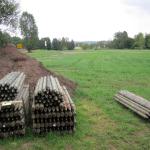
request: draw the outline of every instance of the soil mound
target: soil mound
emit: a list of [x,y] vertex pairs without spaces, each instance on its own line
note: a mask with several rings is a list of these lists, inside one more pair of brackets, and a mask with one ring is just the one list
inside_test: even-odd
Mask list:
[[60,83],[66,86],[70,93],[71,94],[72,94],[76,87],[76,83],[75,83],[72,81],[63,77],[63,76],[57,74],[51,71],[46,69],[42,64],[34,59],[33,59],[28,56],[24,54],[19,52],[13,45],[8,45],[6,48],[0,49],[0,79],[5,75],[10,72],[13,71],[21,71],[25,73],[26,75],[26,83],[29,83],[30,85],[31,91],[33,91],[37,81],[41,76],[49,75],[53,75],[59,78]]

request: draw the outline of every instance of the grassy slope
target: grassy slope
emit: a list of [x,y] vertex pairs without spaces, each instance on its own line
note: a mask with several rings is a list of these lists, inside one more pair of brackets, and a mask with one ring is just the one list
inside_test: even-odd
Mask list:
[[81,52],[83,51],[76,52],[70,51],[72,52],[40,51],[35,51],[29,55],[36,58],[44,64],[48,68],[73,80],[79,84],[74,97],[77,108],[77,132],[73,135],[65,135],[64,137],[56,134],[50,134],[45,137],[35,137],[29,132],[23,139],[15,139],[5,140],[0,142],[0,150],[3,148],[10,149],[24,149],[27,145],[29,149],[35,149],[39,150],[46,149],[78,149],[76,150],[96,149],[150,149],[150,123],[142,119],[130,111],[114,101],[113,97],[116,92],[121,89],[127,89],[140,95],[150,100],[150,51],[116,51],[111,50],[107,51],[91,51]]

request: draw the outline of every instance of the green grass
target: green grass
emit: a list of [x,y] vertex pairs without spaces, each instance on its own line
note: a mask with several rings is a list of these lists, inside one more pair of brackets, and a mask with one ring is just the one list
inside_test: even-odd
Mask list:
[[45,67],[74,81],[78,84],[75,94],[73,98],[77,108],[77,129],[74,135],[64,135],[64,136],[54,133],[49,134],[44,137],[34,137],[29,130],[25,137],[0,141],[0,150],[6,149],[10,150],[17,149],[19,150],[28,148],[28,149],[42,150],[44,149],[49,150],[54,149],[64,150],[62,149],[71,150],[91,150],[98,149],[102,150],[115,149],[137,150],[150,149],[150,122],[144,120],[129,110],[117,103],[113,98],[114,94],[121,89],[126,89],[144,97],[150,100],[150,51],[126,50],[112,50],[90,51],[92,50],[84,51],[51,51],[37,50],[30,54],[29,55],[43,63]]

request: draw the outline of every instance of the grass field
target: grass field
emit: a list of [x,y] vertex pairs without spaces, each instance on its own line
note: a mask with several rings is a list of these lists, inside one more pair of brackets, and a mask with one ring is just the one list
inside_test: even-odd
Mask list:
[[113,98],[114,94],[121,89],[126,89],[144,97],[150,100],[150,51],[141,51],[135,50],[131,51],[127,50],[123,51],[119,50],[83,51],[51,51],[37,50],[30,54],[30,56],[35,58],[44,64],[45,67],[74,81],[78,84],[77,89],[73,98],[77,108],[77,129],[74,135],[68,135],[62,136],[55,133],[49,134],[44,137],[34,137],[29,130],[28,134],[25,137],[0,141],[0,150],[7,149],[14,150],[12,149],[24,150],[28,149],[35,150],[64,150],[62,149],[71,150],[106,150],[110,149],[115,150],[115,149],[136,150],[150,150],[150,122],[144,120],[129,110],[117,103]]

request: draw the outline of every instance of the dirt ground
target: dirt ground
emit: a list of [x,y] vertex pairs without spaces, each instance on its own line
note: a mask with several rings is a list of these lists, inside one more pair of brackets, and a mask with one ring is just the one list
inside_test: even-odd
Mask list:
[[25,73],[26,75],[26,83],[30,84],[30,90],[33,91],[35,87],[37,80],[42,76],[48,75],[52,75],[58,77],[59,80],[61,84],[66,86],[70,93],[72,94],[76,87],[76,83],[68,79],[64,78],[64,77],[44,68],[44,66],[39,62],[22,53],[21,53],[12,45],[8,45],[6,48],[0,49],[0,79],[8,73],[12,71],[21,71]]

